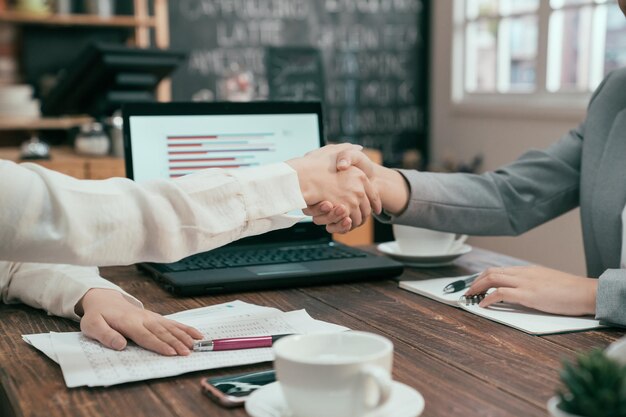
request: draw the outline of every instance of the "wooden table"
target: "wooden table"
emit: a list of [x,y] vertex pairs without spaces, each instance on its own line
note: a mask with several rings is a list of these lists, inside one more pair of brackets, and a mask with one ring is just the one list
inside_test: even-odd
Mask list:
[[[574,357],[575,352],[606,346],[626,332],[612,329],[542,337],[531,336],[454,308],[399,289],[395,281],[387,281],[190,298],[175,298],[131,267],[103,268],[103,275],[143,300],[146,307],[163,314],[238,299],[252,303],[276,307],[285,311],[305,308],[312,317],[344,325],[354,329],[374,332],[388,336],[395,344],[394,378],[419,390],[427,401],[423,416],[546,416],[545,403],[558,386],[558,374],[562,359]],[[198,381],[205,376],[261,369],[267,365],[194,373],[176,377],[104,388],[66,389],[59,366],[21,340],[21,334],[54,331],[74,331],[78,325],[67,320],[47,316],[41,312],[21,305],[1,305],[0,313],[0,416],[130,416],[169,417],[246,416],[244,409],[228,410],[221,408],[202,395]],[[491,265],[512,264],[516,260],[481,250],[474,250],[450,267],[426,270],[408,269],[401,279],[416,279],[469,273]]]

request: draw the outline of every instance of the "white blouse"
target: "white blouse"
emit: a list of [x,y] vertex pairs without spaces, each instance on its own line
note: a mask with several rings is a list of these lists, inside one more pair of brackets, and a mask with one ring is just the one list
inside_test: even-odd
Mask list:
[[46,310],[49,314],[79,320],[79,316],[74,311],[75,306],[88,290],[94,288],[112,289],[120,292],[132,303],[143,308],[142,303],[114,284],[101,277],[96,267],[90,267],[54,264],[5,262],[0,260],[0,289],[1,301],[5,303],[24,303],[33,307]]
[[[21,164],[0,160],[0,260],[8,262],[0,263],[0,293],[5,302],[22,301],[55,314],[75,318],[74,305],[92,287],[119,288],[99,277],[95,265],[124,265],[143,261],[172,262],[195,253],[206,251],[244,237],[291,226],[302,218],[285,214],[307,206],[300,191],[297,173],[285,163],[235,170],[211,169],[173,180],[155,180],[141,184],[122,178],[103,180],[79,180],[31,163]],[[21,264],[15,262],[84,265],[92,268],[45,265]]]

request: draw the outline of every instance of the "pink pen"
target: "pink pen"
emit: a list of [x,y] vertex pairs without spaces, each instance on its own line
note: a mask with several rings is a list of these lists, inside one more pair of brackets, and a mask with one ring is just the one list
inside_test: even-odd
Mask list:
[[274,342],[283,337],[291,335],[289,334],[280,334],[282,335],[244,337],[219,339],[196,341],[193,345],[193,351],[197,352],[214,351],[232,350],[271,347]]

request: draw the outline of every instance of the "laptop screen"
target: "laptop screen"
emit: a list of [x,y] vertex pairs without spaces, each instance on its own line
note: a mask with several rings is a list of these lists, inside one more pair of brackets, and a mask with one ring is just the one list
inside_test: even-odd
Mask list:
[[134,179],[139,182],[157,178],[174,178],[209,168],[224,168],[233,169],[251,167],[279,162],[303,155],[308,152],[319,147],[320,141],[319,123],[317,114],[287,114],[231,115],[205,115],[133,116],[129,118],[132,143],[132,160]]
[[[124,110],[126,138],[125,142],[127,175],[138,182],[154,179],[167,179],[180,177],[203,169],[216,168],[238,169],[275,163],[301,156],[310,151],[319,148],[323,141],[321,129],[321,111],[319,103],[267,103],[164,103],[126,106]],[[308,217],[303,222],[311,222],[312,218]],[[290,214],[303,214],[299,211]]]

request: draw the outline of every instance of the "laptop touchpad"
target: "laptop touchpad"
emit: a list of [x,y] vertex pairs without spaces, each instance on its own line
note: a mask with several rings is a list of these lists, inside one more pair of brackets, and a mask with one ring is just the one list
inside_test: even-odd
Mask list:
[[297,263],[293,263],[289,264],[283,264],[263,266],[253,267],[246,268],[251,272],[257,275],[269,275],[286,274],[295,273],[310,272],[310,269],[301,264]]

